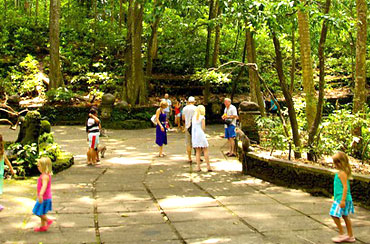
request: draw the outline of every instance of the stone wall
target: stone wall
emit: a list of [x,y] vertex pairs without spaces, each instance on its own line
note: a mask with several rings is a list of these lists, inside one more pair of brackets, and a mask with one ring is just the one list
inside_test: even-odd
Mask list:
[[[329,197],[331,197],[333,193],[333,183],[335,170],[325,168],[317,166],[309,165],[297,162],[268,157],[264,157],[254,152],[244,152],[239,146],[239,159],[243,164],[243,173],[253,176],[278,185],[285,186],[298,189],[302,189],[314,195],[323,195]],[[354,201],[366,207],[370,207],[370,176],[366,176],[354,174],[351,183],[351,190]]]

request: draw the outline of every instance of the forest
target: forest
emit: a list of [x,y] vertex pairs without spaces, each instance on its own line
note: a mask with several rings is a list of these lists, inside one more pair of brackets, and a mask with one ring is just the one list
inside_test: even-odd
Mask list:
[[[128,0],[0,0],[0,99],[3,104],[9,97],[16,94],[20,97],[22,107],[50,105],[76,106],[80,104],[89,105],[98,103],[104,93],[111,93],[120,101],[132,107],[153,106],[165,92],[179,98],[195,94],[202,104],[220,103],[219,97],[229,96],[237,103],[243,100],[249,100],[259,104],[261,115],[258,121],[263,139],[260,145],[269,150],[285,151],[292,147],[296,159],[306,155],[309,160],[316,161],[321,157],[342,150],[357,159],[361,168],[368,170],[370,157],[370,111],[368,100],[370,73],[369,48],[369,1],[361,0]],[[267,116],[264,103],[269,96],[279,101],[279,116]]]

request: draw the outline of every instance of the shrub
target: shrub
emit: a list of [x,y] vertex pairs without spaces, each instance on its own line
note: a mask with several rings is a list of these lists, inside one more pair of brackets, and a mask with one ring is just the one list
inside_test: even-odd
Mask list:
[[46,92],[47,100],[50,103],[63,103],[68,104],[72,103],[74,98],[76,94],[72,91],[66,88],[62,87],[61,87],[57,89],[52,89]]

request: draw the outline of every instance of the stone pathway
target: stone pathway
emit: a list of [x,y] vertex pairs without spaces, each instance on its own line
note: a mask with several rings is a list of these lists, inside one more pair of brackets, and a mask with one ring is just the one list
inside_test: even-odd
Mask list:
[[[31,214],[35,199],[35,178],[24,181],[5,181],[4,194],[0,202],[7,207],[0,215],[0,243],[173,243],[190,243],[194,244],[207,243],[288,243],[331,243],[330,238],[337,234],[328,212],[331,204],[330,199],[312,196],[301,191],[276,186],[252,177],[241,175],[241,165],[237,160],[225,158],[222,152],[226,142],[218,136],[222,133],[222,126],[210,126],[208,130],[212,163],[217,172],[209,173],[194,173],[184,159],[183,134],[171,133],[169,137],[169,146],[165,148],[168,157],[157,158],[157,148],[153,143],[155,135],[154,129],[135,131],[108,131],[108,137],[102,139],[102,143],[109,147],[102,165],[95,167],[85,167],[86,138],[83,127],[65,127],[59,126],[53,128],[56,139],[64,149],[74,153],[76,163],[73,167],[53,177],[53,204],[54,210],[50,215],[55,221],[48,233],[33,233],[33,227],[39,223],[39,219]],[[370,243],[370,211],[356,206],[356,213],[353,217],[354,231],[360,243]],[[0,126],[0,131],[7,140],[14,140],[16,133]]]

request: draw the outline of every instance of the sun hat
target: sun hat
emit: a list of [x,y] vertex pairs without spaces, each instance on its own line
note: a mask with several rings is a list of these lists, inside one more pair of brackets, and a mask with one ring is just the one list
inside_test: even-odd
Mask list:
[[195,98],[192,96],[191,96],[188,98],[188,102],[193,103],[195,102]]

